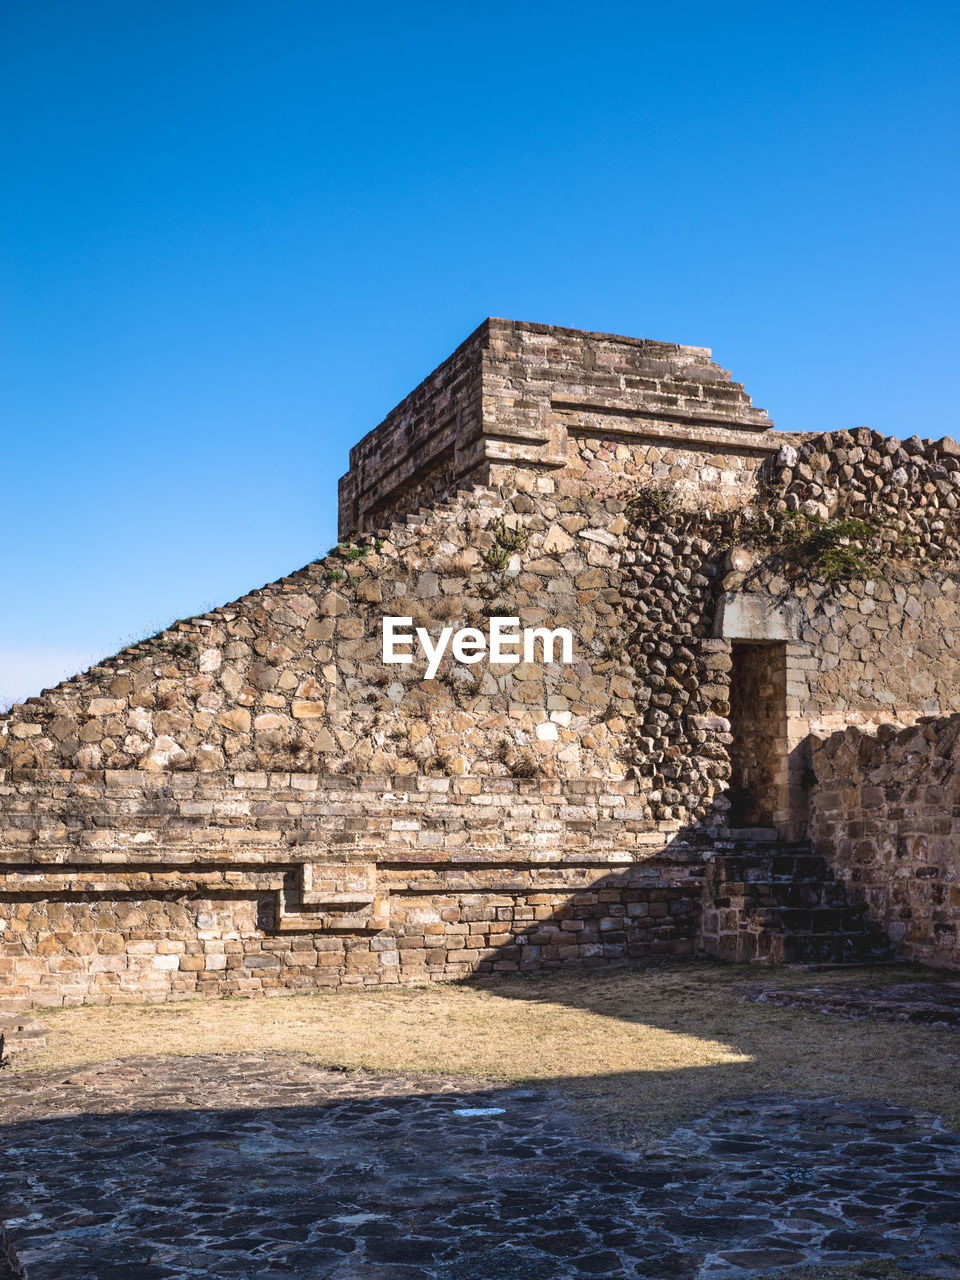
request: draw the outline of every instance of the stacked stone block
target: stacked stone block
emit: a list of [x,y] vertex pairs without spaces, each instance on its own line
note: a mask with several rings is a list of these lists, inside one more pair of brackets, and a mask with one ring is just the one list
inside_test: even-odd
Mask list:
[[0,905],[0,1003],[17,1006],[180,997],[192,994],[260,994],[320,985],[387,983],[547,968],[582,968],[644,956],[692,951],[702,867],[698,850],[669,837],[641,815],[632,783],[501,779],[483,786],[476,778],[349,778],[294,774],[213,774],[62,771],[55,780],[39,775],[0,780],[7,829],[2,850],[4,895]]
[[762,465],[777,452],[766,413],[753,407],[742,386],[710,359],[709,349],[490,318],[350,452],[350,469],[340,482],[340,535],[375,528],[472,484],[498,486],[519,468],[548,482],[555,471],[607,486],[618,478],[635,483],[670,478],[692,494],[709,494],[717,505],[738,505],[746,490],[756,491]]
[[[839,754],[823,771],[811,758],[809,734],[960,713],[957,447],[950,441],[889,441],[865,431],[784,437],[702,349],[490,320],[355,449],[340,495],[345,540],[325,558],[201,617],[184,620],[0,717],[0,989],[10,1001],[176,998],[197,993],[247,993],[617,963],[636,957],[689,952],[697,938],[756,932],[755,958],[775,958],[745,898],[738,919],[700,916],[704,871],[730,848],[731,826],[769,824],[780,838],[802,840],[812,803],[820,856],[850,856],[841,813],[867,807],[858,785],[831,786],[849,767]],[[466,665],[447,658],[430,681],[419,664],[385,666],[380,635],[384,615],[409,617],[436,636],[442,626],[485,628],[493,615],[573,632],[574,661]],[[827,581],[753,537],[768,514],[797,512],[813,521],[851,513],[882,519],[883,561],[846,581]],[[938,870],[902,937],[911,954],[950,963],[942,904],[953,855],[938,846]],[[873,854],[868,910],[883,920],[894,897],[890,860]],[[739,780],[755,805],[730,813]],[[894,821],[898,781],[889,778],[884,803]]]
[[883,928],[901,956],[921,963],[954,968],[960,967],[960,716],[925,719],[907,729],[886,725],[872,732],[853,727],[813,743],[812,760],[818,783],[812,804],[811,831],[817,847],[845,881],[851,898],[865,905],[872,919]]

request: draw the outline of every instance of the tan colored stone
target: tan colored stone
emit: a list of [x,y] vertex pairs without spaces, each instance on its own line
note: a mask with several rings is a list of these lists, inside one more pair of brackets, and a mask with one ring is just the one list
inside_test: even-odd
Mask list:
[[249,733],[251,724],[251,716],[249,710],[239,707],[221,713],[218,718],[218,723],[231,731],[239,733]]
[[549,553],[563,553],[573,549],[576,540],[568,534],[559,524],[554,524],[550,528],[543,542],[543,551]]
[[97,717],[116,714],[125,710],[125,705],[122,698],[95,697],[90,700],[87,710],[90,715]]
[[292,713],[295,718],[300,719],[316,718],[325,716],[325,707],[322,702],[307,700],[294,700],[292,704]]
[[257,716],[253,722],[254,729],[258,732],[266,732],[280,730],[289,726],[290,722],[287,717],[271,713],[267,713]]
[[[320,602],[320,612],[325,617],[336,617],[347,613],[350,608],[350,602],[334,590],[324,595]],[[311,632],[309,625],[305,633]],[[319,638],[327,638],[325,635]]]

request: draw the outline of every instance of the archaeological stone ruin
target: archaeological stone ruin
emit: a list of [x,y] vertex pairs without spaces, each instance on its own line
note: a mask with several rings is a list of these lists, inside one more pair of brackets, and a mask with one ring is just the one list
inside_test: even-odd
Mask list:
[[[325,986],[397,983],[561,969],[580,972],[652,957],[705,955],[756,962],[839,962],[894,957],[944,967],[960,967],[960,448],[952,439],[888,438],[866,428],[781,434],[706,349],[490,318],[353,449],[339,492],[340,544],[325,557],[212,612],[180,622],[0,716],[0,1004],[2,1008],[282,993]],[[389,616],[436,639],[445,629],[488,638],[492,619],[513,619],[519,629],[570,632],[573,654],[446,651],[432,680],[420,661],[385,663],[382,625]]]

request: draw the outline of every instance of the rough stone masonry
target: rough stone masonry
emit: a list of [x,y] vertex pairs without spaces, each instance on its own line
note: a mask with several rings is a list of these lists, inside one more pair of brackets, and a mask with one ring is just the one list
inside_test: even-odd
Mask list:
[[[960,785],[955,762],[960,695],[960,448],[951,439],[888,438],[866,429],[780,434],[706,349],[490,318],[353,449],[340,488],[340,544],[329,555],[206,615],[181,621],[0,717],[0,1004],[6,1006],[279,993],[308,986],[406,982],[563,967],[583,971],[636,958],[698,951],[748,959],[833,958],[894,946],[903,958],[960,965]],[[568,628],[573,661],[460,662],[449,651],[429,681],[421,664],[383,663],[384,617],[403,617],[432,636],[512,617],[520,628]]]

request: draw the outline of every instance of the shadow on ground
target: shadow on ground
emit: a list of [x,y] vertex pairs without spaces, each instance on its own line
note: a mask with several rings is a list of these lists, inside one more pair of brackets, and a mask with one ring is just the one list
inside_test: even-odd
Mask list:
[[[909,1275],[958,1276],[960,1141],[933,1118],[893,1106],[767,1096],[725,1104],[645,1151],[625,1152],[579,1135],[553,1087],[464,1089],[453,1081],[403,1080],[325,1071],[285,1057],[212,1057],[140,1058],[77,1072],[35,1072],[13,1077],[12,1113],[20,1118],[2,1130],[4,1157],[0,1193],[6,1248],[17,1274],[33,1280],[164,1280],[175,1277],[296,1277],[300,1280],[562,1280],[594,1276],[636,1280],[734,1278],[804,1263],[837,1264],[878,1257],[899,1259]],[[228,1097],[242,1098],[243,1106],[222,1106]]]

